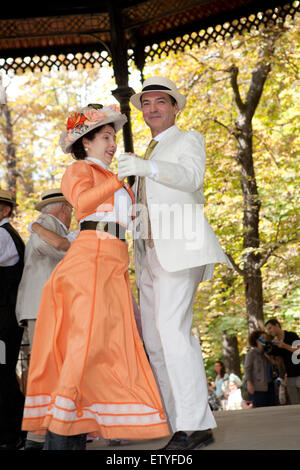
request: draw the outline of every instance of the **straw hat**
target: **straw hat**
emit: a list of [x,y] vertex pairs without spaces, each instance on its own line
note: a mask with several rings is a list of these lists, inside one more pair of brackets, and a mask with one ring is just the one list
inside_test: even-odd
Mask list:
[[64,153],[71,153],[73,144],[79,139],[89,132],[98,127],[108,124],[113,123],[117,133],[127,121],[127,117],[123,114],[119,113],[117,105],[103,106],[100,104],[90,104],[85,107],[81,108],[70,115],[67,121],[66,130],[61,134],[59,142]]
[[67,203],[68,202],[61,192],[61,189],[53,188],[55,189],[50,189],[43,192],[41,197],[41,201],[36,204],[35,209],[39,211],[41,211],[43,207],[49,204],[59,202],[63,202]]
[[158,76],[154,76],[156,77],[151,77],[147,79],[143,83],[141,92],[136,94],[132,95],[130,99],[131,102],[137,109],[142,110],[141,103],[141,96],[146,93],[156,91],[160,91],[168,94],[176,100],[179,110],[183,109],[186,103],[186,97],[179,92],[174,82],[170,79]]
[[0,189],[0,202],[4,202],[10,204],[14,206],[17,206],[16,202],[13,199],[11,192],[8,190]]

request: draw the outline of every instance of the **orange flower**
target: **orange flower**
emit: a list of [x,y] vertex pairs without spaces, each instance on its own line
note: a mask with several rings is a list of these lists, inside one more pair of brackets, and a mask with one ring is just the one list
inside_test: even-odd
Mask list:
[[73,112],[75,113],[71,114],[67,121],[67,130],[69,130],[73,129],[78,126],[83,124],[86,119],[87,118],[83,115],[79,113]]
[[107,114],[101,110],[90,109],[85,111],[86,122],[85,123],[86,126],[92,126],[104,120],[107,116]]

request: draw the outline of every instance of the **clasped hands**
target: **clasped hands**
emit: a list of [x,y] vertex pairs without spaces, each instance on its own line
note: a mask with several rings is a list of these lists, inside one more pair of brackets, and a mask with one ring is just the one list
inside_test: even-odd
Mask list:
[[120,156],[118,160],[118,178],[121,182],[124,178],[132,175],[137,176],[142,176],[146,177],[152,175],[152,169],[150,161],[142,159],[131,153],[127,153]]

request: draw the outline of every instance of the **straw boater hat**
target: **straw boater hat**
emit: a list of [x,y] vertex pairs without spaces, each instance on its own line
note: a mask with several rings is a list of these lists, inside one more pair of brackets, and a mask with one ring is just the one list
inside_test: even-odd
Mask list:
[[43,207],[49,204],[55,203],[58,202],[63,202],[67,203],[67,201],[61,191],[62,190],[55,188],[57,189],[51,189],[47,190],[42,193],[41,200],[40,202],[36,204],[35,209],[39,211],[41,211]]
[[100,104],[90,104],[85,107],[81,108],[70,115],[67,121],[66,130],[61,134],[59,142],[64,153],[72,153],[72,145],[79,139],[89,132],[98,127],[108,124],[113,123],[117,133],[127,121],[127,117],[123,114],[119,113],[117,105],[103,106]]
[[0,202],[4,202],[10,204],[14,206],[17,206],[16,202],[13,199],[11,192],[8,190],[6,190],[0,189]]
[[160,91],[168,94],[172,96],[176,100],[179,110],[179,111],[183,109],[186,103],[186,97],[180,93],[176,87],[175,83],[170,79],[158,76],[154,76],[156,77],[151,77],[145,80],[143,84],[141,92],[136,94],[132,95],[130,99],[131,102],[137,109],[142,110],[141,103],[141,97],[143,94],[155,91]]

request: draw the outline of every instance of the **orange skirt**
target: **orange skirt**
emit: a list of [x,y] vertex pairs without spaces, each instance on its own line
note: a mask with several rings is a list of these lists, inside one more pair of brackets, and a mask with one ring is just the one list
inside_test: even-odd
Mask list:
[[100,240],[95,231],[82,231],[72,244],[62,261],[56,267],[43,290],[35,332],[29,371],[22,429],[42,434],[48,430],[61,435],[73,435],[84,433],[109,439],[150,439],[169,435],[169,430],[163,410],[160,394],[138,333],[134,317],[128,271],[129,258],[127,244],[117,239]]

